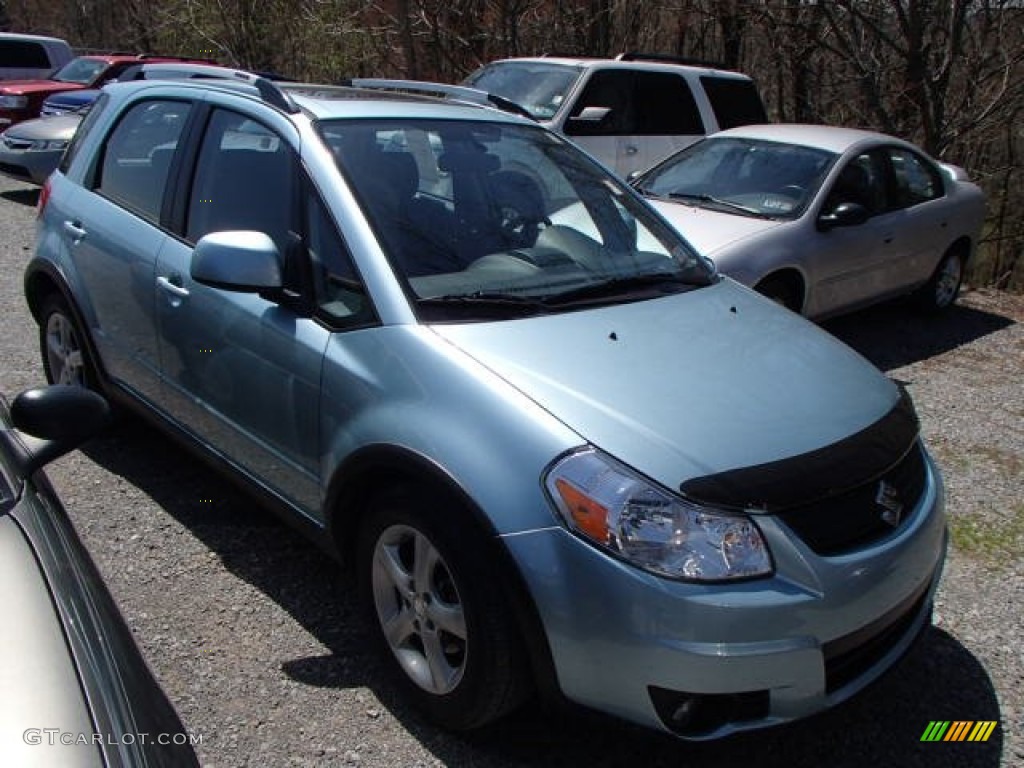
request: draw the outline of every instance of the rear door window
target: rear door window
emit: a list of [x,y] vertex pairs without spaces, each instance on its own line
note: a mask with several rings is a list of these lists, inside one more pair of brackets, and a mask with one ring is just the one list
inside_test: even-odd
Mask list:
[[693,95],[685,78],[672,73],[628,70],[601,70],[594,72],[573,108],[570,117],[578,117],[588,106],[610,110],[605,118],[599,121],[568,121],[565,128],[566,134],[583,136],[672,135],[704,135],[705,128]]
[[906,208],[941,197],[945,193],[940,173],[928,162],[911,151],[900,148],[890,148],[888,153],[895,180],[895,201],[897,207]]
[[154,222],[159,222],[161,205],[173,155],[187,120],[191,105],[181,101],[147,100],[135,104],[122,117],[107,139],[94,188],[97,192]]

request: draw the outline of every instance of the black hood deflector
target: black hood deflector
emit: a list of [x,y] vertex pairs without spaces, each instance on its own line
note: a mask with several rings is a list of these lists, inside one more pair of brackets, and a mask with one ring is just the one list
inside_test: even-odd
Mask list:
[[894,407],[881,419],[865,429],[839,442],[818,450],[773,462],[735,469],[691,479],[681,484],[679,489],[685,498],[698,504],[725,509],[772,513],[826,499],[878,478],[902,459],[915,444],[919,431],[919,422],[909,395],[901,387],[901,397]]

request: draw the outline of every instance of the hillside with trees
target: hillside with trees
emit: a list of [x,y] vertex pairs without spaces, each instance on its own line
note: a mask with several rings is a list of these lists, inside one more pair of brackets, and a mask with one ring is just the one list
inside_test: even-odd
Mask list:
[[0,21],[5,29],[59,35],[81,49],[158,52],[210,57],[222,63],[327,83],[351,76],[392,76],[456,82],[481,64],[499,57],[551,53],[610,57],[625,50],[666,53],[715,62],[750,74],[758,81],[773,119],[874,128],[914,141],[937,158],[965,167],[987,193],[988,211],[983,243],[970,282],[1024,292],[1024,128],[1024,5],[1017,0],[767,0],[680,0],[644,3],[605,0],[229,0],[0,0]]

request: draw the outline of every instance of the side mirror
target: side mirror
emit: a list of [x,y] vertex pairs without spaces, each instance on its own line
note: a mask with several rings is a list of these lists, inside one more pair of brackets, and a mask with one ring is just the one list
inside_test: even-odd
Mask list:
[[569,123],[580,123],[596,125],[605,120],[611,114],[612,109],[608,107],[593,106],[589,106],[583,108],[579,114],[569,119]]
[[27,477],[46,464],[73,450],[100,431],[109,420],[110,410],[106,400],[96,393],[78,386],[57,385],[28,390],[16,396],[10,407],[10,415],[14,430],[4,433],[4,447],[11,454],[21,474]]
[[869,214],[866,208],[860,204],[849,202],[840,202],[831,211],[821,214],[817,220],[817,227],[819,231],[825,232],[837,227],[858,226],[863,224],[869,219]]
[[280,252],[271,238],[263,232],[238,230],[210,233],[199,240],[193,251],[190,272],[193,279],[200,283],[224,290],[243,292],[272,292],[280,290],[283,286]]

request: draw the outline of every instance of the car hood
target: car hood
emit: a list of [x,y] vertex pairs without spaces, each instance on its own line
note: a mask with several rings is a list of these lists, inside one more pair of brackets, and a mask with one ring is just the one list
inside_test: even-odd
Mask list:
[[742,215],[725,213],[696,206],[648,198],[649,202],[702,254],[714,258],[716,253],[734,243],[757,236],[783,225],[785,222]]
[[23,95],[29,93],[59,92],[83,89],[87,86],[80,84],[54,81],[50,80],[24,80],[22,81],[5,81],[0,88],[0,93],[15,95]]
[[494,323],[433,326],[434,331],[515,386],[589,442],[669,488],[734,469],[764,465],[823,450],[879,422],[901,401],[898,388],[855,352],[806,321],[727,279],[713,286],[667,297],[596,309]]
[[4,134],[11,138],[26,140],[71,140],[81,121],[81,116],[75,115],[73,116],[57,116],[28,120],[17,124],[7,130]]
[[101,92],[99,89],[86,89],[74,91],[63,91],[52,96],[46,100],[46,104],[58,105],[64,107],[78,107],[93,103],[98,97]]

